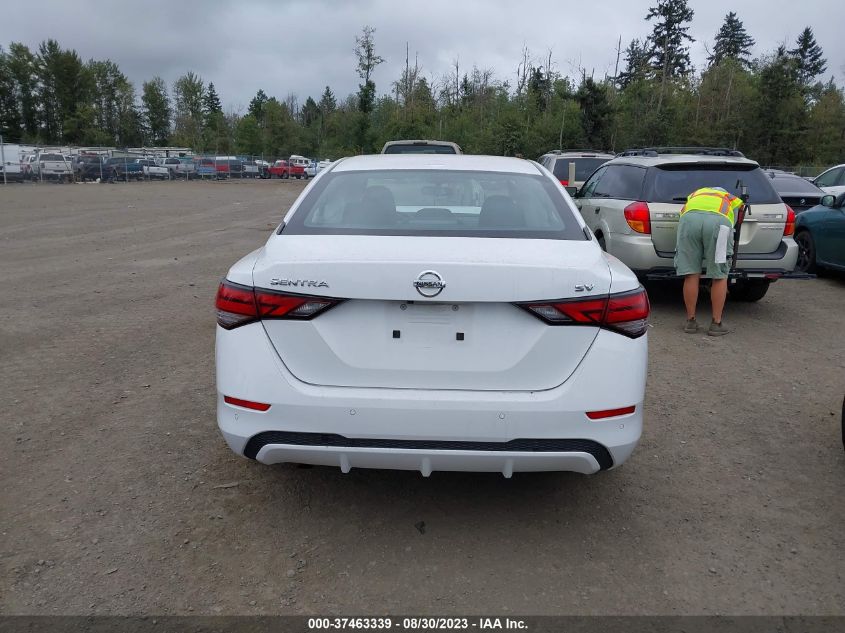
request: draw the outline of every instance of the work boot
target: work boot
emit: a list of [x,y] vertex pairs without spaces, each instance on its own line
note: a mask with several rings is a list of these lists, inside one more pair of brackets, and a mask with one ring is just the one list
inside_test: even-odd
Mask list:
[[721,322],[717,323],[712,320],[707,333],[710,336],[722,336],[728,334],[729,330]]
[[684,333],[698,333],[699,327],[696,320],[694,316],[693,318],[687,320],[684,329]]

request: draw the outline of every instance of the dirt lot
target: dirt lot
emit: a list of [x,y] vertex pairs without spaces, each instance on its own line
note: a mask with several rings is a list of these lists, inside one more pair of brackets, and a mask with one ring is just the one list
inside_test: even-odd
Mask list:
[[0,456],[0,614],[219,614],[370,612],[589,614],[845,614],[845,457],[839,433],[839,413],[845,387],[845,279],[779,282],[759,304],[729,306],[728,319],[737,333],[719,340],[683,334],[678,290],[651,289],[654,309],[645,434],[632,459],[618,470],[594,476],[547,474],[514,476],[435,473],[429,480],[413,473],[263,466],[231,454],[215,429],[213,298],[218,280],[232,262],[261,244],[303,185],[288,181],[184,183],[97,185],[12,185],[0,189],[0,263],[3,301],[0,305],[0,393],[2,428],[8,432]]

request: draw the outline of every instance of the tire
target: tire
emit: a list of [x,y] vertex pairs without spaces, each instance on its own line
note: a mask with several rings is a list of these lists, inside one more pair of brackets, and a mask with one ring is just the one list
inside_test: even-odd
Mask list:
[[798,259],[796,263],[796,270],[805,273],[813,273],[817,270],[815,246],[813,238],[809,231],[804,230],[799,232],[795,235],[795,240],[799,247],[799,252]]
[[750,302],[754,302],[758,301],[764,297],[769,289],[770,281],[753,279],[755,280],[739,280],[733,286],[729,286],[729,296],[733,301]]

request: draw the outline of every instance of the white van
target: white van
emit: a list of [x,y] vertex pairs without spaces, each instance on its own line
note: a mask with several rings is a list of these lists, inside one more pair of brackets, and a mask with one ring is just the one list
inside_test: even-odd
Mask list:
[[2,154],[0,154],[0,183],[4,178],[8,181],[17,181],[22,180],[21,159],[21,152],[20,145],[14,144],[2,144]]

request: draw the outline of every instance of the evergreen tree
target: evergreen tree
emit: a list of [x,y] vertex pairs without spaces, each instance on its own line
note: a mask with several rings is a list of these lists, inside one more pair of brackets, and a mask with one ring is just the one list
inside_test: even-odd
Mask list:
[[375,99],[375,85],[371,78],[372,73],[377,66],[385,61],[382,57],[375,54],[374,34],[375,29],[367,25],[363,27],[361,36],[355,38],[356,46],[354,50],[357,61],[357,72],[364,83],[359,85],[359,110],[364,113],[369,113],[372,109]]
[[646,21],[655,20],[652,32],[649,38],[650,45],[649,54],[654,72],[665,79],[686,75],[691,71],[691,63],[687,43],[695,40],[688,34],[689,24],[694,14],[693,10],[689,8],[687,0],[657,0],[656,6],[650,8],[646,17]]
[[213,82],[209,82],[208,86],[203,98],[203,110],[207,116],[222,112],[222,108],[220,100],[215,88]]
[[823,58],[823,53],[821,48],[816,41],[811,27],[807,26],[798,37],[796,43],[796,48],[789,51],[789,54],[797,60],[798,79],[803,86],[807,86],[819,75],[826,71],[826,59]]
[[204,105],[205,85],[203,80],[191,70],[176,80],[173,87],[174,121],[174,138],[178,145],[183,145],[197,149],[201,149],[202,135],[204,124]]
[[65,139],[65,122],[76,118],[78,109],[86,102],[87,96],[84,91],[88,84],[83,63],[75,50],[63,49],[56,40],[51,39],[41,43],[35,62],[37,82],[35,91],[40,105],[39,117],[42,136],[45,142],[62,142],[76,139]]
[[745,68],[750,67],[750,50],[756,41],[747,33],[741,20],[738,19],[735,12],[729,12],[715,38],[713,53],[707,58],[710,66],[717,65],[725,59],[735,59]]
[[592,77],[585,77],[575,96],[576,100],[581,108],[581,118],[587,147],[610,148],[610,139],[612,124],[612,107],[608,101],[606,87],[596,83]]
[[10,86],[14,94],[14,99],[18,108],[21,127],[21,140],[36,141],[38,133],[38,122],[37,118],[38,102],[36,93],[35,56],[26,45],[12,41],[6,55],[6,67],[9,74]]
[[157,76],[148,82],[143,82],[142,103],[142,114],[148,138],[153,145],[160,146],[168,145],[170,131],[171,108],[165,82]]
[[332,113],[336,109],[337,105],[335,97],[329,86],[327,85],[319,103],[319,109],[324,117]]
[[629,44],[625,52],[625,59],[626,65],[624,69],[617,78],[617,84],[621,90],[633,82],[646,78],[650,69],[649,64],[650,55],[648,49],[648,42],[640,42],[640,40],[635,38]]
[[306,101],[300,112],[301,121],[304,126],[308,127],[319,121],[320,115],[320,110],[316,102],[309,96]]
[[248,108],[248,114],[252,116],[257,123],[262,123],[264,118],[264,107],[268,99],[268,97],[263,89],[259,89],[255,96],[250,102]]
[[9,141],[20,141],[22,136],[22,123],[20,105],[14,77],[11,71],[8,56],[0,45],[0,135]]

